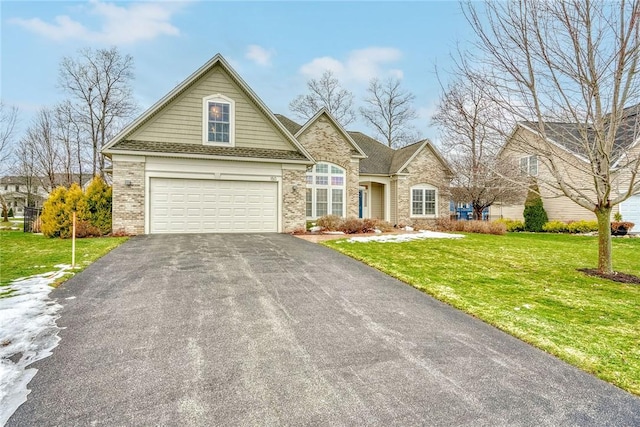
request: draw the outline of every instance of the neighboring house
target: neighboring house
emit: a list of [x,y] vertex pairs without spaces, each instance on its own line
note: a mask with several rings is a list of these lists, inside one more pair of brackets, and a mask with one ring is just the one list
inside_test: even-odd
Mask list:
[[346,217],[380,218],[396,224],[410,224],[417,220],[433,220],[441,216],[448,217],[448,187],[452,174],[450,168],[430,142],[425,140],[398,150],[394,150],[358,132],[346,132],[324,108],[303,125],[273,114],[251,89],[220,55],[216,55],[124,129],[105,146],[103,153],[112,160],[113,202],[113,229],[134,234],[216,232],[289,232],[304,228],[307,221],[330,213]]
[[[473,220],[473,207],[471,203],[456,203],[452,201],[450,203],[450,210],[452,218],[459,220]],[[489,209],[487,206],[482,212],[482,220],[487,221],[489,218]]]
[[[533,147],[552,151],[554,158],[563,174],[562,178],[568,184],[579,189],[588,195],[593,193],[593,178],[587,171],[590,163],[580,144],[575,143],[580,139],[580,132],[590,132],[589,128],[581,127],[572,123],[545,123],[548,144],[544,144],[536,123],[520,122],[507,141],[500,155],[511,157],[519,166],[522,173],[536,179],[539,185],[544,207],[550,220],[572,221],[585,219],[595,221],[595,214],[572,201],[557,189],[545,184],[555,180],[545,162],[545,157],[539,156]],[[639,120],[640,105],[627,108],[613,148],[614,193],[612,198],[627,191],[630,177],[617,167],[624,159],[640,157]],[[613,208],[612,215],[620,211],[624,220],[640,224],[640,191]],[[521,204],[509,205],[497,203],[490,207],[490,219],[502,218],[523,219],[524,197]]]
[[35,183],[30,183],[26,176],[5,176],[0,179],[0,195],[5,199],[8,208],[13,209],[14,216],[23,216],[25,206],[36,207],[42,207],[43,202],[48,198],[48,192],[42,186]]

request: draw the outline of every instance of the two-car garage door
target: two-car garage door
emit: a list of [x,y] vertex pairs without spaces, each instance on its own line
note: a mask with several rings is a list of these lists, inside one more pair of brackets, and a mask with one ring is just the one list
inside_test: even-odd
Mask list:
[[277,209],[277,183],[266,181],[235,181],[165,178],[150,178],[150,233],[196,233],[219,232],[225,233],[238,232],[278,232]]

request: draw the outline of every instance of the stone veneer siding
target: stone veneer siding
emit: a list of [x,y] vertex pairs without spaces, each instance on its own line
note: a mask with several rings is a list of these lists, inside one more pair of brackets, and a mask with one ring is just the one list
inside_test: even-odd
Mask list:
[[440,162],[427,147],[412,160],[407,169],[410,174],[405,177],[399,177],[397,184],[397,195],[398,199],[397,214],[396,222],[400,225],[410,225],[417,221],[435,222],[435,218],[411,217],[411,187],[420,184],[428,184],[436,187],[438,204],[437,218],[449,218],[449,203],[450,199],[449,188],[450,181],[447,178],[447,173]]
[[326,162],[335,164],[340,166],[346,170],[346,217],[358,217],[359,213],[358,205],[359,193],[359,160],[352,161],[352,153],[353,147],[330,121],[327,117],[321,116],[318,120],[309,127],[298,139],[303,146],[307,149],[317,162]]
[[[114,232],[123,232],[134,235],[139,234],[144,234],[144,228],[145,222],[144,213],[145,177],[145,162],[113,161],[113,180],[112,189],[113,193],[112,206],[112,228]],[[126,180],[131,181],[131,186],[124,185]]]
[[305,196],[306,176],[306,172],[304,169],[300,170],[283,169],[282,174],[282,191],[283,195],[282,206],[282,220],[283,232],[288,233],[306,228],[306,200]]

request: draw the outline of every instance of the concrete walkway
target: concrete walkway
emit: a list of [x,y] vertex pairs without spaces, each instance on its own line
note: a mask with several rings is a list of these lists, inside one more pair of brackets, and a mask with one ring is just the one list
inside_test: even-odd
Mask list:
[[137,425],[223,426],[240,425],[358,425],[589,426],[640,426],[640,399],[576,369],[367,266],[318,245],[286,235],[196,235],[144,236],[131,239],[52,293],[64,307],[59,323],[62,339],[52,356],[35,364],[39,371],[30,386],[32,393],[9,421],[8,426]]

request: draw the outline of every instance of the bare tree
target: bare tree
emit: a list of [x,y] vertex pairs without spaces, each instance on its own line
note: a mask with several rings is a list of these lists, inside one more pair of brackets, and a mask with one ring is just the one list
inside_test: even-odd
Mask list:
[[26,138],[22,138],[18,144],[15,151],[15,161],[12,170],[13,174],[21,178],[25,186],[25,190],[23,194],[25,195],[25,206],[35,206],[38,187],[40,180],[38,173],[36,158],[36,152],[37,148]]
[[[16,126],[18,111],[16,106],[9,106],[0,101],[0,173],[4,173],[6,170],[6,164],[10,157],[11,157],[13,140],[15,136],[15,124]],[[3,221],[8,222],[8,212],[9,208],[7,204],[6,200],[2,194],[0,194],[0,207],[2,211]]]
[[307,120],[314,116],[320,109],[325,108],[331,113],[340,124],[345,127],[355,120],[355,114],[353,110],[353,94],[342,87],[339,81],[332,71],[326,70],[319,80],[315,79],[311,79],[307,82],[308,94],[296,97],[289,105],[289,109],[301,119]]
[[36,174],[39,178],[41,186],[48,192],[52,191],[57,185],[57,174],[60,170],[61,166],[61,148],[58,139],[56,138],[54,125],[54,114],[50,109],[42,108],[27,129],[21,143],[25,150],[34,155]]
[[76,116],[72,104],[68,101],[58,104],[55,108],[55,137],[59,144],[61,150],[60,154],[61,162],[61,172],[64,178],[62,184],[68,187],[73,183],[77,181],[79,185],[82,186],[84,163],[82,141],[82,129],[79,125],[80,121]]
[[[473,77],[469,64],[480,67],[485,75],[486,84],[491,83],[491,93],[499,106],[531,127],[540,137],[514,141],[514,148],[537,155],[549,176],[539,176],[540,185],[554,190],[594,213],[599,223],[599,247],[598,270],[604,273],[612,273],[610,217],[612,208],[640,190],[638,175],[640,156],[637,151],[629,150],[631,142],[637,138],[637,108],[628,108],[640,101],[640,84],[638,70],[640,55],[640,0],[605,2],[587,0],[547,1],[519,0],[509,1],[467,2],[462,8],[477,37],[477,42],[466,55],[468,61],[460,61],[461,72]],[[577,153],[586,161],[565,160],[566,147]],[[554,122],[569,122],[574,124],[570,132],[560,132]],[[568,178],[567,170],[579,172],[589,178],[577,181]],[[618,190],[615,180],[624,178],[624,188]],[[564,149],[551,142],[561,139]]]
[[[12,151],[11,145],[15,136],[15,128],[17,121],[18,111],[17,107],[8,105],[0,101],[0,165],[5,166],[5,164],[11,155]],[[0,167],[0,171],[4,171],[5,167]]]
[[525,197],[519,168],[509,160],[497,156],[503,140],[501,129],[504,129],[504,115],[487,94],[486,89],[477,87],[469,80],[460,79],[448,85],[441,96],[436,112],[432,118],[432,122],[439,127],[444,150],[456,175],[452,183],[451,191],[454,202],[461,203],[471,203],[473,210],[473,219],[482,220],[482,211],[497,202],[506,203],[515,203]]
[[383,81],[375,78],[370,81],[367,91],[368,95],[364,101],[366,106],[360,109],[360,114],[365,120],[384,140],[389,147],[397,148],[417,140],[417,133],[410,123],[419,116],[412,106],[415,96],[402,88],[400,80],[396,78],[389,78]]
[[92,163],[92,172],[94,176],[98,174],[104,178],[105,160],[100,151],[108,140],[110,136],[114,135],[122,119],[130,118],[137,109],[131,93],[131,82],[133,78],[133,58],[129,55],[122,55],[115,46],[109,49],[83,49],[79,51],[78,58],[64,57],[60,65],[59,85],[70,96],[74,111],[73,117],[87,134],[91,143]]

